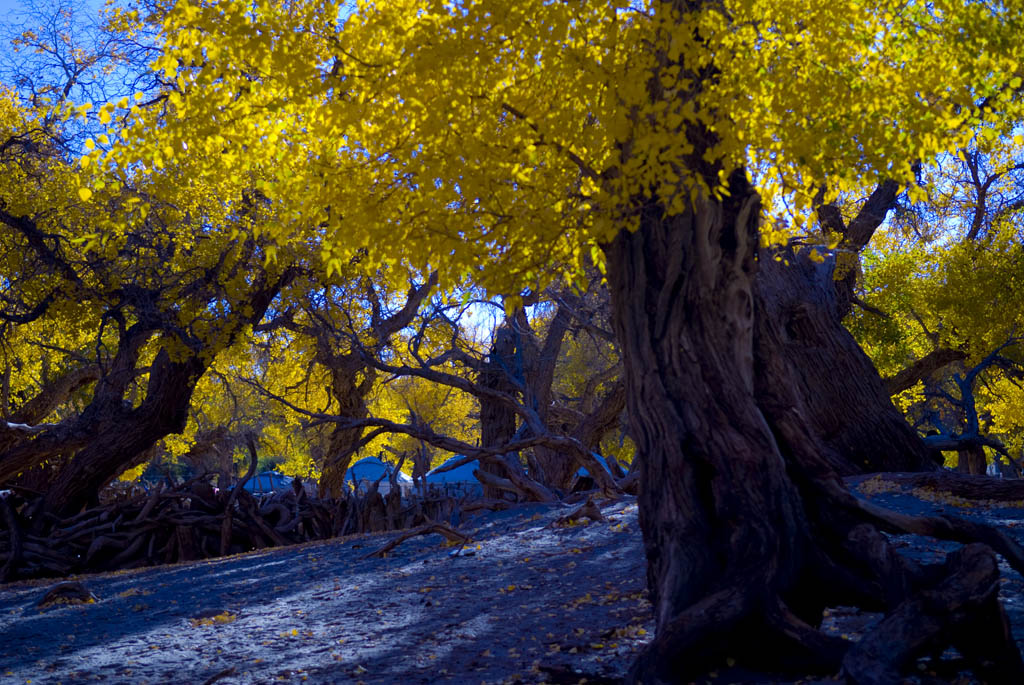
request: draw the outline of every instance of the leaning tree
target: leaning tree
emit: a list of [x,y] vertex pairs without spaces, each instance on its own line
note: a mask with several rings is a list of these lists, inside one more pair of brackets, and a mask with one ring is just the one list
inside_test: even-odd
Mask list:
[[[194,387],[218,354],[235,343],[246,328],[256,323],[297,271],[283,258],[266,265],[266,243],[250,237],[239,241],[230,231],[213,228],[211,218],[232,225],[257,226],[269,216],[266,204],[254,195],[233,195],[227,186],[190,186],[183,195],[155,200],[149,189],[177,178],[182,169],[98,170],[91,190],[81,186],[80,174],[91,158],[71,158],[61,116],[68,113],[66,101],[38,105],[8,90],[0,91],[0,252],[4,253],[0,311],[7,359],[19,362],[6,368],[3,415],[0,424],[0,484],[17,489],[35,501],[28,515],[35,527],[44,531],[52,520],[77,513],[113,478],[146,458],[151,447],[166,435],[184,429]],[[105,132],[83,144],[98,155],[111,142]],[[100,221],[110,230],[100,236],[95,227]]]
[[[918,162],[960,143],[973,125],[1016,106],[1022,8],[1016,3],[935,3],[652,0],[641,2],[454,1],[362,2],[351,12],[329,2],[293,2],[285,6],[181,2],[161,17],[165,50],[154,66],[175,82],[166,111],[137,111],[132,135],[104,160],[136,165],[175,149],[200,157],[193,171],[213,177],[256,174],[260,191],[287,219],[269,230],[280,245],[317,240],[329,269],[358,263],[370,270],[403,259],[424,273],[436,269],[442,286],[468,277],[494,292],[537,291],[551,276],[551,265],[600,261],[606,270],[615,333],[623,359],[630,430],[642,468],[640,505],[658,635],[633,667],[632,679],[648,683],[685,680],[730,656],[782,668],[846,673],[855,682],[893,682],[915,655],[954,644],[987,676],[1019,678],[1024,672],[996,595],[998,572],[991,547],[970,544],[938,568],[922,569],[897,555],[879,530],[913,530],[966,540],[983,539],[1024,569],[1024,552],[1001,534],[955,520],[902,517],[856,500],[838,476],[879,467],[930,468],[930,454],[893,408],[880,377],[839,323],[849,301],[843,255],[857,244],[861,224],[829,227],[840,237],[816,249],[766,249],[787,239],[787,220],[799,224],[845,189],[911,186]],[[819,631],[823,608],[836,603],[883,609],[888,617],[855,645]]]

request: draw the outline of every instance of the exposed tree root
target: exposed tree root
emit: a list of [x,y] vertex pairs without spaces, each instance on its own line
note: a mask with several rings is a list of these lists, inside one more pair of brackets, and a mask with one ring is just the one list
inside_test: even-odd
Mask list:
[[485,499],[480,499],[468,502],[462,505],[462,511],[466,513],[470,513],[484,510],[493,511],[507,510],[514,505],[507,500]]
[[[736,573],[730,584],[711,592],[666,622],[630,673],[630,683],[669,683],[693,679],[722,664],[724,644],[748,644],[734,655],[746,666],[769,672],[796,675],[841,673],[851,683],[881,684],[899,682],[915,670],[917,659],[955,648],[964,658],[956,665],[986,682],[1024,683],[1024,665],[998,597],[999,572],[995,549],[1019,570],[1024,570],[1024,548],[995,528],[950,517],[915,517],[892,512],[857,499],[826,478],[806,504],[827,502],[832,514],[816,526],[802,581],[788,587],[780,584],[776,569],[756,568]],[[939,564],[922,567],[898,554],[877,528],[969,543]],[[855,643],[830,636],[820,630],[823,607],[849,605],[886,612],[885,618]]]
[[584,503],[569,513],[556,519],[551,525],[567,525],[572,524],[584,518],[594,522],[603,521],[604,518],[599,507],[594,503],[591,495]]
[[1012,568],[1024,575],[1024,548],[1001,531],[991,526],[950,516],[933,517],[921,516],[910,516],[891,511],[868,502],[857,500],[859,508],[878,525],[891,532],[915,534],[964,543],[980,542],[986,544],[1005,558]]
[[41,597],[36,606],[40,609],[59,604],[86,604],[93,603],[98,599],[82,582],[63,582],[48,589],[46,593]]
[[976,669],[976,675],[988,682],[1024,683],[1024,665],[1011,635],[1005,614],[997,599],[999,574],[997,561],[991,549],[981,544],[971,544],[949,555],[941,569],[947,576],[934,587],[906,600],[848,652],[843,660],[843,672],[850,681],[862,684],[883,685],[900,681],[915,659],[932,651],[941,651],[950,643],[961,651]]
[[414,537],[435,533],[441,534],[451,542],[463,545],[470,541],[471,537],[443,523],[437,522],[430,522],[404,533],[377,550],[360,558],[365,559],[376,556],[382,557],[402,543]]
[[920,472],[888,472],[848,478],[847,482],[851,485],[862,485],[876,479],[879,486],[883,487],[889,484],[908,490],[918,489],[938,493],[947,493],[951,496],[975,501],[1018,502],[1024,501],[1024,480],[994,478],[983,475],[973,475],[952,471]]
[[308,497],[299,489],[258,499],[237,485],[232,492],[215,492],[207,483],[197,480],[172,488],[158,488],[106,503],[65,519],[49,515],[32,515],[38,500],[28,501],[16,497],[0,500],[0,581],[122,569],[207,558],[246,551],[360,533],[408,529],[427,521],[449,519],[460,505],[455,498],[444,496],[413,497],[408,501],[385,501],[378,492],[354,494],[337,500],[322,500]]

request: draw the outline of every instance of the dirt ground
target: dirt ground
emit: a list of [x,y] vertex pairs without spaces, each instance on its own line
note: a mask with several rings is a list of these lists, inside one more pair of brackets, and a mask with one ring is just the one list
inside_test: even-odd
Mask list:
[[[0,683],[266,683],[275,682],[346,683],[534,683],[617,682],[653,631],[651,609],[644,592],[645,565],[634,498],[603,503],[604,521],[564,527],[551,525],[574,506],[524,505],[461,522],[458,527],[474,539],[466,547],[449,546],[439,534],[407,540],[383,558],[365,556],[395,537],[396,533],[334,540],[187,564],[77,578],[98,598],[94,603],[37,608],[38,601],[57,581],[0,585]],[[874,488],[872,499],[912,514],[945,511],[994,521],[1022,540],[1024,510],[958,507]],[[1024,638],[1024,580],[1004,565],[1003,595],[1018,639]],[[825,629],[856,639],[877,617],[837,607],[825,621]],[[896,539],[902,551],[920,560],[937,559],[954,546],[905,536]],[[773,682],[766,676],[734,670],[709,676],[708,682]]]
[[94,604],[35,607],[50,583],[11,584],[0,589],[0,680],[25,683],[122,683],[203,682],[222,673],[221,683],[308,682],[324,683],[533,682],[572,680],[572,669],[617,680],[652,629],[650,606],[644,598],[644,561],[633,499],[604,506],[605,521],[569,527],[552,527],[550,523],[573,508],[527,505],[466,521],[458,527],[474,537],[466,547],[449,546],[439,534],[406,540],[385,558],[362,558],[388,541],[394,534],[335,540],[189,564],[78,578],[99,598]]

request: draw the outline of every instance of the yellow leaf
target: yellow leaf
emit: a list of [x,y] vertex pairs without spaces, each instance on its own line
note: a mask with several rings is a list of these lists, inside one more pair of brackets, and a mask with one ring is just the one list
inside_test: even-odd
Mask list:
[[88,188],[83,187],[78,189],[78,194],[82,201],[85,202],[89,201],[91,199],[93,192]]

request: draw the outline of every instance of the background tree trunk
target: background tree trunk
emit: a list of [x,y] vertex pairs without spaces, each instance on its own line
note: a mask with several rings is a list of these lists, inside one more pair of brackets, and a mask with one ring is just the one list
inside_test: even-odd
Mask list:
[[[332,380],[331,392],[338,405],[336,412],[338,416],[356,420],[365,418],[369,412],[365,399],[371,388],[377,372],[365,366],[354,354],[332,356],[323,358],[321,363],[329,368]],[[359,448],[364,429],[360,427],[351,427],[338,424],[331,432],[319,482],[319,497],[336,498],[341,497],[345,490],[344,479],[353,457]]]
[[[516,348],[515,333],[510,325],[502,325],[496,331],[488,359],[478,376],[478,381],[482,386],[515,396],[517,392],[516,383],[511,379],[515,378],[516,362],[515,356]],[[492,447],[510,442],[516,433],[516,415],[514,410],[502,402],[485,398],[480,398],[481,447]],[[505,478],[506,472],[496,463],[481,462],[481,471]],[[504,496],[501,490],[484,484],[484,495],[489,498],[500,498]]]
[[[158,440],[185,427],[192,395],[198,381],[219,352],[230,345],[244,326],[260,320],[275,297],[298,273],[289,267],[272,280],[261,274],[259,285],[233,310],[235,314],[225,320],[205,339],[183,339],[167,333],[148,369],[148,383],[144,398],[136,407],[130,404],[128,390],[140,371],[137,365],[143,347],[160,328],[157,321],[140,321],[121,331],[117,352],[106,371],[96,382],[91,401],[79,415],[51,427],[30,440],[23,440],[0,452],[0,484],[57,456],[65,458],[60,468],[55,470],[43,496],[33,504],[34,511],[60,517],[75,513],[96,497],[100,489],[125,470],[141,463]],[[170,344],[181,345],[174,357],[168,352]],[[43,526],[41,515],[37,517],[34,525]]]
[[772,408],[767,419],[773,424],[773,412],[790,411],[789,407],[778,408],[774,395],[779,388],[788,388],[787,396],[796,398],[800,415],[807,424],[807,431],[819,438],[823,457],[837,474],[845,476],[878,471],[933,471],[941,465],[892,403],[888,389],[874,366],[841,322],[832,275],[836,262],[831,258],[819,264],[802,254],[782,250],[762,257],[754,291],[757,327],[755,337],[759,362],[755,376],[755,391],[762,409]]
[[987,461],[984,449],[981,445],[973,445],[964,449],[958,450],[958,458],[957,471],[974,475],[984,475],[987,471]]
[[76,513],[119,473],[137,464],[140,457],[147,456],[149,448],[167,434],[182,431],[186,424],[192,393],[206,366],[197,356],[181,362],[172,362],[166,350],[161,350],[152,364],[146,397],[137,409],[125,408],[119,403],[87,418],[94,431],[93,438],[59,471],[47,490],[42,506],[43,511],[62,517]]

